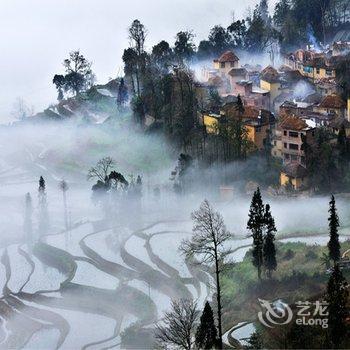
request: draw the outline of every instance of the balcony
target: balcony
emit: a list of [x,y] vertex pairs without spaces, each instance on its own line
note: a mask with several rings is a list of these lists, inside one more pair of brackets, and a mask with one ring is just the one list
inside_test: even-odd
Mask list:
[[283,148],[282,151],[283,154],[296,155],[300,156],[304,154],[303,153],[301,150],[297,150],[287,149]]
[[282,136],[282,140],[285,140],[285,142],[292,143],[296,143],[301,144],[302,142],[302,138],[301,140],[300,134],[298,137],[294,137],[283,135]]

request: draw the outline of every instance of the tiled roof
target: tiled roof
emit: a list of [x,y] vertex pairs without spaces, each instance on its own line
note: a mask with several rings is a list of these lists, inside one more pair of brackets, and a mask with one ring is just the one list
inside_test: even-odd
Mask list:
[[279,81],[279,74],[276,69],[271,66],[267,66],[261,73],[261,79],[268,82],[274,83]]
[[324,97],[319,106],[319,107],[324,108],[344,108],[346,107],[346,103],[340,96],[336,94],[332,94]]
[[254,118],[252,119],[258,118],[259,115],[264,116],[270,116],[271,113],[269,111],[262,109],[258,109],[252,106],[244,106],[245,110],[243,114],[244,117],[249,118]]
[[233,77],[240,76],[244,76],[244,78],[247,74],[248,73],[246,69],[244,68],[232,68],[228,73],[228,74]]
[[280,126],[282,129],[293,130],[297,130],[299,131],[308,128],[308,126],[306,122],[300,118],[295,116],[286,116],[282,119],[284,120],[280,120]]
[[235,54],[235,53],[231,51],[227,51],[221,55],[217,61],[221,63],[222,62],[235,62],[239,61],[239,59]]
[[222,107],[221,112],[227,116],[231,118],[237,118],[245,120],[258,121],[262,122],[263,123],[273,122],[274,121],[274,117],[272,113],[270,111],[262,109],[258,109],[254,107],[250,106],[244,106],[244,112],[241,114],[238,112],[236,103],[228,103]]

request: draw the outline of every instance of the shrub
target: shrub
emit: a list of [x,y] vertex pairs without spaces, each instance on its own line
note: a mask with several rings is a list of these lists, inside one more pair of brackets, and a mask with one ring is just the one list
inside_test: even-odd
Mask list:
[[294,251],[293,251],[290,249],[288,249],[284,255],[283,259],[286,260],[292,260],[290,259],[294,258],[295,254]]

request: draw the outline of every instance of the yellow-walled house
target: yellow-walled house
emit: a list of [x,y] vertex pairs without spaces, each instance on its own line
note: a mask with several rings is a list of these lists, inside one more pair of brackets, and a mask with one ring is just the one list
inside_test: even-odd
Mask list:
[[300,49],[286,55],[284,64],[292,69],[296,69],[305,77],[315,80],[315,79],[334,78],[336,77],[336,73],[335,66],[338,59],[337,57],[327,57],[324,53],[320,52],[310,49],[306,50]]
[[284,164],[295,163],[306,165],[306,161],[305,152],[303,148],[303,140],[306,136],[307,143],[311,144],[314,140],[315,131],[315,127],[311,126],[304,120],[296,116],[292,115],[288,115],[281,118],[281,116],[277,128],[281,130],[281,139],[283,147],[282,150],[283,162]]
[[299,71],[302,75],[314,80],[319,79],[331,78],[335,78],[336,76],[336,70],[331,67],[322,67],[316,66],[318,65],[314,63],[310,63],[308,64],[300,64],[298,65],[298,69]]
[[321,101],[319,105],[314,107],[314,111],[319,113],[326,114],[331,114],[335,115],[339,117],[345,118],[346,114],[347,104],[342,98],[342,97],[337,94],[332,94],[324,97]]
[[244,111],[242,115],[238,115],[238,113],[233,108],[233,113],[228,112],[227,116],[225,109],[219,114],[209,113],[205,113],[202,115],[203,125],[205,126],[207,134],[219,134],[219,124],[230,120],[238,118],[242,120],[247,133],[247,138],[255,145],[255,149],[261,150],[265,148],[265,144],[269,139],[269,132],[270,134],[272,120],[271,119],[271,114],[269,111],[256,109],[249,106],[246,106]]
[[269,123],[264,123],[257,121],[250,121],[246,122],[245,127],[247,131],[247,135],[248,139],[249,140],[253,143],[258,150],[263,150],[265,146],[265,143],[268,139],[268,134],[270,131],[270,127]]
[[268,66],[261,72],[260,81],[260,88],[264,90],[269,91],[270,95],[270,109],[274,108],[273,107],[273,104],[275,100],[281,93],[281,86],[279,74],[276,69],[270,66]]
[[336,76],[336,70],[330,67],[326,68],[318,67],[313,67],[313,79],[318,79],[331,78],[335,78]]
[[239,59],[235,54],[235,53],[231,51],[228,51],[223,54],[217,59],[213,61],[214,65],[214,69],[218,70],[221,76],[226,76],[232,68],[238,68],[239,66]]
[[208,134],[219,134],[219,126],[220,120],[223,116],[219,114],[210,113],[210,114],[205,113],[204,115],[203,113],[203,123]]
[[282,168],[280,175],[280,185],[286,187],[291,185],[292,186],[294,190],[299,190],[307,187],[308,185],[308,181],[306,168],[301,165],[298,163],[289,163]]
[[283,154],[282,149],[283,151],[282,134],[282,130],[278,127],[276,127],[272,138],[272,150],[271,152],[274,157],[278,158],[283,159]]

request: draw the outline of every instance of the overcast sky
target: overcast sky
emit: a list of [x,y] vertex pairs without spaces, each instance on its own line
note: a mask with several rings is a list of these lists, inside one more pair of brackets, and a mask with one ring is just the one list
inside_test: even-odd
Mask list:
[[[138,18],[147,27],[149,34],[147,40],[148,47],[163,39],[173,43],[175,34],[181,30],[191,29],[196,33],[196,42],[206,37],[210,29],[216,24],[229,25],[233,11],[237,19],[246,14],[247,7],[256,5],[257,0],[124,0],[0,0],[0,122],[7,122],[16,97],[22,97],[38,111],[55,102],[56,92],[51,82],[54,74],[62,72],[62,62],[70,50],[79,49],[89,60],[93,61],[93,69],[100,83],[106,82],[109,77],[114,77],[122,70],[121,57],[124,48],[128,45],[127,28],[134,18]],[[271,8],[275,0],[270,0]]]

